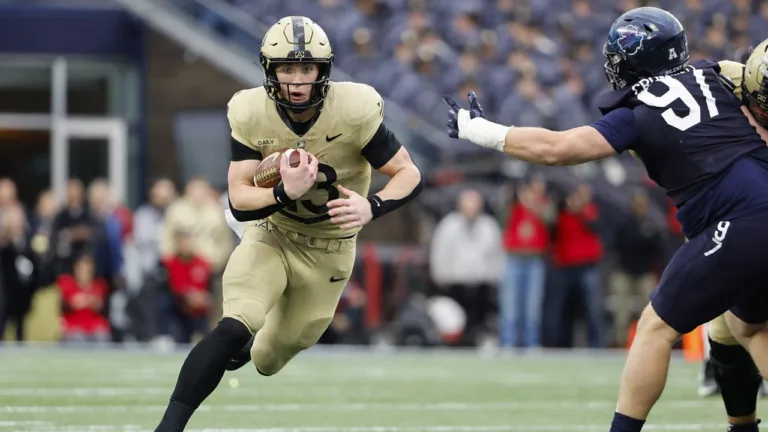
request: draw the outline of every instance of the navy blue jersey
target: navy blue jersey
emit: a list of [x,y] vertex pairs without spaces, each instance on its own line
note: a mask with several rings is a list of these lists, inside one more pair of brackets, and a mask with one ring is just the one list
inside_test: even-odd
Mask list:
[[687,237],[691,237],[713,223],[724,219],[741,217],[768,208],[768,152],[761,138],[741,111],[741,101],[720,81],[719,64],[707,61],[699,61],[691,64],[678,74],[645,79],[632,86],[603,95],[599,105],[605,117],[592,124],[617,151],[633,150],[645,166],[650,177],[663,188],[678,208],[678,218]]

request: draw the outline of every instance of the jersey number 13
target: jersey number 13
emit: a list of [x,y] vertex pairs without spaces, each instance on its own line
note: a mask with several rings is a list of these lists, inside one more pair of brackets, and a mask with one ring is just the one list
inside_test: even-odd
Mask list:
[[[665,110],[662,114],[663,119],[671,126],[682,131],[685,131],[701,122],[701,114],[702,108],[688,89],[678,80],[672,77],[666,77],[661,81],[669,88],[666,92],[659,96],[653,95],[647,90],[642,92],[637,96],[638,100],[649,106],[660,108],[668,107],[676,100],[683,102],[690,111],[684,116],[677,115],[672,108]],[[716,117],[719,113],[715,99],[706,80],[702,70],[696,69],[693,74],[701,90],[706,102],[706,107],[710,118]]]
[[290,213],[282,212],[285,215],[299,222],[306,224],[312,224],[324,221],[331,218],[328,214],[327,202],[338,199],[340,194],[334,184],[337,180],[337,173],[331,166],[321,163],[318,166],[318,173],[325,175],[325,181],[321,182],[315,184],[315,188],[327,192],[327,199],[320,203],[316,203],[308,199],[297,201],[286,207],[286,209],[294,213],[299,213],[299,206],[316,216],[305,218]]

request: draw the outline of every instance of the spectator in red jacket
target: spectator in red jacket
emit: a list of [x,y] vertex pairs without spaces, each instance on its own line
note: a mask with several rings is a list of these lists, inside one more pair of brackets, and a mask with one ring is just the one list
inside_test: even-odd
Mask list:
[[551,335],[556,346],[571,346],[573,327],[572,323],[566,323],[564,319],[573,295],[581,298],[585,306],[589,330],[589,345],[594,348],[602,347],[604,343],[604,305],[601,278],[598,266],[603,256],[603,246],[596,229],[600,209],[592,201],[592,189],[587,185],[581,185],[567,199],[557,218],[554,243],[553,259],[556,269],[554,273],[552,288],[547,299],[550,315],[545,322],[550,326]]
[[62,314],[63,342],[105,342],[110,340],[110,323],[103,313],[108,293],[107,282],[102,278],[95,278],[95,264],[92,255],[86,252],[75,259],[73,266],[73,274],[63,273],[57,279],[57,283],[62,299]]
[[177,230],[174,235],[175,248],[176,254],[168,256],[161,261],[161,275],[158,302],[158,336],[166,338],[171,336],[171,326],[174,322],[178,327],[178,333],[174,339],[178,343],[190,343],[195,332],[204,333],[208,330],[208,319],[211,312],[212,302],[209,290],[212,279],[212,269],[209,263],[196,251],[194,239],[191,232]]
[[537,177],[519,187],[515,199],[510,208],[503,236],[503,243],[506,254],[502,279],[499,289],[499,337],[502,346],[517,346],[519,333],[523,335],[523,347],[540,347],[541,318],[545,281],[546,256],[550,243],[550,228],[555,216],[555,207],[546,193],[546,184],[543,178]]

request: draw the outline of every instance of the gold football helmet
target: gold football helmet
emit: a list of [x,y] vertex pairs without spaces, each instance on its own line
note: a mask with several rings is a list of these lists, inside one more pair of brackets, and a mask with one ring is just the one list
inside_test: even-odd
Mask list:
[[[327,95],[334,56],[330,42],[324,30],[309,18],[300,16],[289,16],[281,19],[268,30],[263,39],[260,52],[260,61],[265,77],[264,85],[270,98],[280,105],[294,112],[301,112],[322,102]],[[282,96],[280,90],[282,84],[277,78],[276,71],[276,65],[283,63],[314,63],[318,65],[319,72],[317,80],[313,82],[299,84],[293,83],[289,85],[312,85],[312,92],[308,101],[298,103],[293,103]]]
[[768,38],[753,49],[746,63],[743,74],[742,83],[742,96],[745,103],[748,107],[758,123],[765,127],[768,127]]

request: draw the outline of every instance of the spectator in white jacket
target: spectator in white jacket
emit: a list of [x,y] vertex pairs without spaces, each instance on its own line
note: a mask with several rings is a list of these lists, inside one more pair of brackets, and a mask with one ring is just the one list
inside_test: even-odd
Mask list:
[[134,225],[133,240],[141,263],[140,267],[143,276],[155,270],[160,262],[160,241],[165,210],[173,201],[176,197],[176,190],[174,184],[168,179],[163,178],[154,182],[149,192],[149,202],[141,206],[134,215]]
[[490,308],[490,299],[494,292],[499,280],[503,252],[501,242],[501,229],[495,218],[483,212],[484,200],[480,192],[473,189],[468,189],[461,192],[458,198],[458,210],[448,214],[438,223],[432,239],[430,255],[430,268],[432,279],[445,295],[452,298],[463,307],[467,315],[464,342],[471,342],[484,328]]

